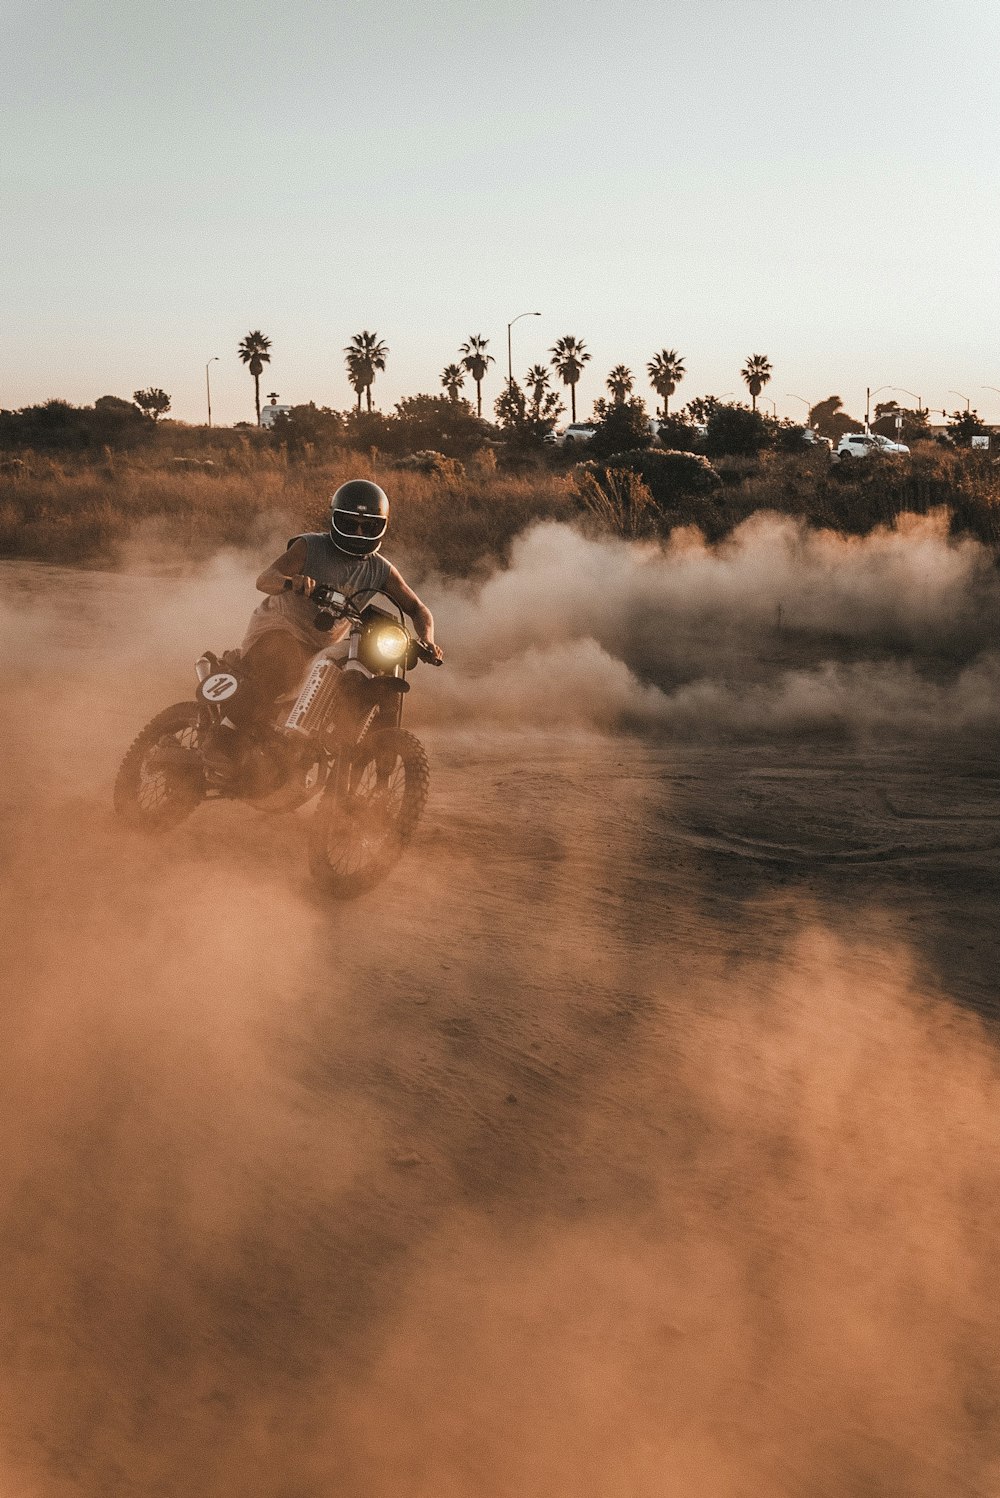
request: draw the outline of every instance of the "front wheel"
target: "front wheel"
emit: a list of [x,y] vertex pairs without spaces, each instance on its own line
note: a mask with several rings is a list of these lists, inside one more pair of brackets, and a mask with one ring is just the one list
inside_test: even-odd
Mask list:
[[123,759],[114,785],[113,802],[117,815],[130,826],[146,833],[160,833],[176,826],[192,812],[203,798],[204,774],[201,758],[196,748],[198,706],[194,701],[170,706],[155,717],[141,730]]
[[399,728],[372,730],[353,749],[348,765],[338,774],[334,772],[313,817],[310,832],[310,866],[312,874],[327,892],[339,898],[350,898],[372,888],[386,876],[414,834],[425,806],[429,788],[429,768],[424,748],[412,734]]

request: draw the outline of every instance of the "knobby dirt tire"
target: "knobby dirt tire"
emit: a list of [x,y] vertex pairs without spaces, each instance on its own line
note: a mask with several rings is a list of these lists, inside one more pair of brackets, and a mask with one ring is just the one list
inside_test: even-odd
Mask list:
[[198,707],[195,701],[175,704],[156,715],[139,733],[125,755],[116,778],[113,795],[113,805],[118,816],[133,829],[148,833],[163,833],[180,824],[201,802],[204,783],[191,774],[163,770],[156,772],[160,781],[159,794],[155,790],[152,779],[144,781],[145,761],[163,738],[175,738],[180,745],[182,735],[189,734],[197,725]]
[[[369,891],[388,874],[415,833],[428,798],[430,773],[426,754],[418,739],[404,729],[390,728],[368,731],[352,753],[349,786],[328,785],[310,822],[310,872],[326,893],[343,900]],[[366,845],[366,818],[380,815],[378,801],[380,793],[386,803],[391,799],[390,821],[378,838]],[[374,775],[370,794],[365,792]]]

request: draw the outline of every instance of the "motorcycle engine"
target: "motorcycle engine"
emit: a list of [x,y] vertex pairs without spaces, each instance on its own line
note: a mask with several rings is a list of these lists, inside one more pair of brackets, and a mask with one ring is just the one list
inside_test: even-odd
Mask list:
[[245,750],[240,762],[239,774],[241,794],[245,799],[256,802],[267,797],[284,785],[289,776],[290,767],[285,747],[278,740],[273,743],[253,743]]

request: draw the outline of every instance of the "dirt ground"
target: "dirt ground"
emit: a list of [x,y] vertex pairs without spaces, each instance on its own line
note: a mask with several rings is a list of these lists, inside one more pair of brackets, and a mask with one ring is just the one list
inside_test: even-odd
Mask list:
[[[4,1286],[0,1296],[0,1465],[10,1494],[417,1498],[606,1498],[994,1494],[1000,1481],[1000,1322],[993,1276],[1000,1216],[996,1051],[1000,803],[989,636],[955,653],[956,612],[936,609],[926,551],[919,564],[928,623],[920,650],[882,619],[865,634],[788,633],[788,602],[765,647],[731,608],[723,653],[695,618],[673,619],[671,658],[619,606],[583,638],[547,600],[534,638],[516,607],[497,614],[486,593],[431,598],[456,643],[444,672],[414,675],[411,719],[432,759],[432,798],[415,844],[385,885],[353,903],[326,905],[308,885],[301,817],[270,819],[242,806],[208,806],[165,840],[149,843],[114,826],[108,796],[116,762],[143,719],[187,691],[190,665],[222,608],[246,614],[246,568],[223,566],[206,581],[1,566],[9,759],[1,791],[8,1084],[0,1106]],[[581,712],[574,651],[605,694]],[[494,585],[508,591],[531,567],[530,554]],[[972,586],[962,569],[942,589]]]

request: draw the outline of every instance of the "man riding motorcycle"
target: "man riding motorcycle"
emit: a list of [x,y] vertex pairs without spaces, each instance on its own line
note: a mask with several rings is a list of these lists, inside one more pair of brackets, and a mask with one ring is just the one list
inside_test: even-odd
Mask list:
[[[315,608],[308,602],[317,585],[332,588],[362,605],[381,592],[411,618],[418,638],[432,650],[437,661],[444,659],[434,640],[434,622],[430,612],[395,567],[379,554],[389,518],[389,501],[383,490],[372,481],[356,479],[342,484],[331,497],[329,532],[305,533],[292,539],[283,555],[266,567],[256,580],[256,588],[267,596],[251,617],[241,652],[252,690],[248,719],[257,726],[268,723],[278,697],[298,686],[310,659],[347,630],[346,622],[330,633],[315,629]],[[229,732],[212,747],[220,769],[231,763],[242,735]]]

